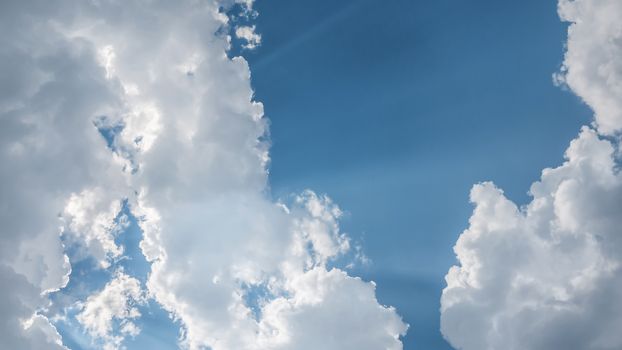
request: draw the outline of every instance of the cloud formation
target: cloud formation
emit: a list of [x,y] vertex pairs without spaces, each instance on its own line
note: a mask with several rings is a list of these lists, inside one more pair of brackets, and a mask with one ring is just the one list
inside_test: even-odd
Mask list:
[[2,196],[0,196],[0,265],[4,308],[1,316],[3,327],[3,345],[11,344],[10,349],[50,349],[59,347],[59,336],[44,316],[34,314],[48,306],[47,293],[65,286],[70,272],[70,267],[60,239],[63,223],[58,219],[71,195],[99,186],[120,188],[123,181],[118,175],[123,162],[111,153],[93,123],[94,119],[119,103],[94,56],[92,48],[88,42],[67,36],[57,22],[71,22],[69,14],[45,1],[3,1],[0,5],[0,79],[2,83],[0,97],[0,182]]
[[566,84],[594,110],[595,121],[599,131],[603,134],[607,135],[622,131],[622,68],[622,25],[619,20],[622,9],[622,2],[615,0],[592,1],[588,0],[559,0],[559,14],[562,20],[569,22],[567,48],[561,73],[556,77]]
[[[106,284],[104,289],[88,297],[76,318],[79,322],[93,338],[101,342],[101,345],[104,350],[120,349],[125,336],[130,336],[134,337],[140,333],[140,329],[132,320],[141,316],[137,306],[146,303],[146,298],[138,280],[129,276],[122,271],[118,271],[115,275],[112,281]],[[119,322],[119,336],[113,333],[113,322]]]
[[[183,328],[181,344],[190,349],[210,348],[216,350],[239,349],[402,349],[400,338],[407,329],[395,309],[380,304],[375,297],[375,284],[348,275],[345,271],[330,265],[350,250],[350,240],[339,228],[340,209],[329,198],[306,190],[286,203],[272,201],[269,191],[267,126],[261,103],[253,100],[248,63],[241,57],[228,57],[232,32],[254,47],[260,43],[260,35],[231,23],[226,13],[235,1],[154,1],[147,6],[137,1],[65,1],[53,4],[34,1],[4,1],[0,6],[0,73],[5,91],[0,94],[0,161],[8,165],[0,169],[2,236],[0,243],[0,279],[6,287],[1,291],[3,339],[13,350],[63,348],[59,335],[44,315],[50,304],[48,293],[66,287],[71,270],[62,242],[68,242],[96,261],[99,269],[107,269],[123,257],[124,249],[115,238],[124,230],[121,211],[125,202],[145,233],[140,247],[151,266],[146,291],[178,320]],[[140,281],[122,271],[114,274],[112,280],[85,300],[76,318],[97,344],[118,349],[126,336],[138,334],[134,304],[145,302]],[[252,12],[252,0],[236,2]]]
[[244,40],[247,42],[242,46],[247,49],[254,49],[258,47],[261,43],[261,35],[256,33],[256,26],[238,26],[235,31],[236,37]]
[[618,19],[622,14],[621,2],[616,1],[563,1],[559,3],[560,17],[573,23],[569,26],[568,47],[562,71],[563,80],[595,111],[596,129],[584,127],[566,151],[564,165],[543,170],[541,179],[531,186],[532,202],[521,208],[503,196],[503,191],[488,182],[475,185],[471,192],[471,200],[475,205],[469,228],[463,232],[454,248],[460,264],[451,268],[446,277],[447,284],[441,299],[441,331],[455,348],[467,350],[497,349],[522,350],[556,349],[609,350],[622,348],[622,337],[617,331],[622,325],[622,232],[622,176],[619,171],[619,136],[604,138],[622,129],[620,88],[622,83],[619,58],[622,51],[622,28]]
[[[253,100],[248,64],[241,56],[230,59],[225,55],[226,40],[206,44],[204,37],[226,24],[224,18],[206,22],[207,15],[174,14],[169,11],[160,15],[158,29],[174,36],[186,37],[183,42],[167,42],[149,47],[156,50],[144,58],[159,60],[152,73],[164,81],[133,75],[133,52],[118,52],[117,77],[124,84],[132,82],[158,111],[161,128],[152,147],[133,154],[138,170],[132,179],[140,192],[133,207],[146,236],[140,246],[153,267],[147,286],[156,299],[183,323],[185,331],[181,342],[190,349],[271,349],[304,347],[306,337],[317,337],[325,349],[342,349],[347,342],[369,343],[370,350],[380,341],[388,349],[401,348],[399,337],[407,329],[393,309],[382,306],[372,297],[355,299],[340,310],[333,308],[332,298],[344,298],[345,291],[370,290],[370,283],[352,282],[346,274],[328,267],[327,263],[349,250],[349,240],[339,231],[338,220],[341,212],[330,199],[307,191],[298,196],[290,203],[275,203],[268,197],[267,184],[268,145],[264,138],[267,128],[262,105]],[[348,316],[356,315],[356,309],[367,307],[377,315],[355,329],[381,329],[380,333],[353,331],[343,335],[327,324],[303,330],[287,322],[294,314],[299,322],[315,314],[323,314],[347,324],[361,322]],[[298,284],[308,276],[319,276],[309,287],[329,289],[330,293],[318,293],[310,308],[304,296],[307,292]],[[195,31],[205,26],[205,35],[184,35]],[[122,37],[133,37],[131,31]]]

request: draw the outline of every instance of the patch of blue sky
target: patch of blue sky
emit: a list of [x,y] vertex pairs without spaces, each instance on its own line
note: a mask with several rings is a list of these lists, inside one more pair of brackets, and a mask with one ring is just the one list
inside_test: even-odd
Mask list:
[[124,272],[133,277],[137,278],[142,284],[146,283],[150,270],[150,264],[145,258],[140,247],[140,243],[143,237],[143,233],[138,224],[137,218],[132,214],[126,201],[122,207],[121,214],[127,218],[127,226],[122,234],[118,235],[115,239],[115,244],[122,246],[124,250],[123,257],[119,259],[116,265],[123,268]]
[[93,348],[93,340],[82,328],[75,318],[78,312],[75,308],[68,308],[65,312],[64,317],[60,319],[52,319],[53,323],[63,340],[63,344],[72,350],[88,350]]
[[459,234],[466,228],[472,209],[468,196],[472,184],[492,179],[517,203],[529,202],[528,186],[539,177],[541,169],[562,163],[563,152],[582,124],[590,123],[591,112],[575,96],[553,85],[551,76],[562,64],[566,25],[559,21],[556,1],[527,0],[519,2],[508,0],[441,1],[399,0],[388,2],[364,0],[271,1],[257,1],[257,32],[262,35],[262,45],[254,51],[240,51],[248,59],[257,100],[263,101],[266,115],[271,121],[271,159],[270,180],[272,195],[278,199],[308,188],[327,194],[348,214],[341,219],[341,228],[356,240],[360,240],[371,263],[353,267],[351,274],[376,282],[379,302],[394,306],[410,325],[404,348],[451,349],[439,332],[439,302],[447,269],[456,262],[452,248]]
[[[108,116],[100,116],[94,120],[94,125],[105,141],[109,150],[129,160],[132,174],[138,170],[138,164],[134,161],[133,156],[131,151],[117,141],[117,136],[122,132],[125,127],[125,123],[112,121]],[[142,136],[138,136],[132,141],[138,146],[142,141]]]
[[116,151],[115,139],[118,134],[122,131],[125,126],[123,123],[111,123],[107,116],[100,116],[94,121],[94,125],[105,140],[108,147],[111,151]]
[[180,326],[179,322],[172,319],[167,311],[162,308],[155,300],[149,300],[147,304],[137,307],[141,313],[141,317],[134,322],[142,330],[137,336],[126,339],[124,343],[128,349],[139,349],[160,350],[179,349],[178,340],[180,333]]
[[265,304],[270,301],[274,299],[279,296],[274,295],[266,283],[256,284],[249,284],[245,283],[240,287],[243,293],[242,297],[245,304],[251,311],[254,319],[258,321],[261,320],[262,314],[262,310]]
[[94,291],[102,289],[112,276],[110,271],[99,267],[98,263],[92,258],[84,255],[84,248],[73,244],[66,245],[65,252],[69,258],[71,266],[71,272],[67,286],[56,292],[50,294],[50,298],[55,305],[67,305],[68,302],[72,303],[73,301],[82,300],[91,295]]
[[253,26],[258,14],[256,11],[247,11],[242,3],[236,3],[228,9],[225,13],[229,18],[229,26],[226,28],[222,28],[216,35],[229,35],[231,44],[230,49],[227,53],[229,58],[237,56],[244,56],[244,53],[249,51],[243,47],[246,43],[245,40],[236,36],[235,31],[238,26]]
[[[93,258],[85,254],[84,248],[63,237],[66,251],[72,267],[69,281],[66,287],[50,295],[53,307],[45,314],[51,318],[61,335],[66,345],[73,350],[85,350],[102,345],[101,340],[92,339],[78,322],[76,316],[80,311],[77,303],[86,301],[89,296],[103,289],[113,276],[115,271],[121,269],[127,274],[139,280],[144,290],[150,270],[150,265],[144,257],[139,245],[142,238],[142,232],[126,201],[116,219],[117,222],[124,220],[123,230],[119,232],[115,238],[115,243],[124,249],[124,255],[112,262],[110,267],[103,270]],[[136,305],[141,314],[139,318],[132,320],[142,331],[136,336],[127,338],[124,343],[130,349],[151,349],[156,350],[177,349],[180,327],[158,303],[150,299],[145,305]],[[113,320],[113,334],[119,334],[120,323],[118,320]]]
[[86,350],[92,348],[93,339],[89,336],[77,321],[76,316],[80,311],[77,305],[78,302],[83,302],[93,293],[104,288],[105,284],[110,280],[111,274],[109,271],[99,268],[97,263],[94,259],[84,257],[76,258],[76,256],[83,256],[79,252],[82,248],[74,245],[66,248],[66,253],[69,257],[72,268],[68,284],[65,288],[53,293],[49,296],[53,306],[45,315],[49,317],[63,339],[64,344],[73,350]]

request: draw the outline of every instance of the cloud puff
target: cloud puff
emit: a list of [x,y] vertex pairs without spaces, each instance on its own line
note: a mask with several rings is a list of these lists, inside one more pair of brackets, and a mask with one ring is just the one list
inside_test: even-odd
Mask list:
[[365,282],[358,278],[349,277],[344,271],[336,269],[328,270],[320,266],[292,278],[287,285],[288,296],[278,298],[265,305],[263,309],[264,315],[260,324],[261,338],[266,342],[256,349],[290,349],[294,348],[299,350],[326,349],[334,350],[347,349],[373,350],[378,349],[396,350],[403,348],[398,336],[406,333],[407,327],[397,315],[393,308],[380,305],[375,297],[375,284]]
[[622,63],[622,24],[619,19],[622,12],[622,2],[615,0],[592,1],[588,0],[559,0],[559,14],[562,19],[571,23],[568,32],[567,50],[565,56],[561,74],[556,77],[564,82],[594,110],[596,123],[600,132],[604,134],[609,134],[622,131]]
[[247,49],[254,49],[261,44],[261,35],[257,34],[255,30],[257,28],[254,26],[238,26],[235,30],[235,34],[237,38],[245,40],[247,42],[242,46]]
[[[76,317],[78,321],[95,340],[101,341],[104,350],[120,349],[125,336],[135,336],[140,333],[140,329],[132,320],[141,316],[137,306],[146,303],[146,298],[138,280],[127,275],[119,270],[112,280],[102,290],[91,295],[82,306],[80,311]],[[119,329],[116,333],[121,335],[115,335],[114,323],[118,323]]]
[[446,277],[447,283],[442,299],[442,331],[454,346],[461,349],[619,349],[622,345],[622,338],[616,330],[622,325],[622,304],[617,301],[622,297],[621,244],[622,177],[619,173],[613,156],[615,148],[609,141],[600,139],[594,130],[584,128],[578,138],[573,140],[566,154],[567,161],[561,167],[543,170],[542,179],[531,187],[532,203],[521,209],[503,196],[503,192],[490,183],[476,184],[471,193],[471,199],[476,205],[469,227],[460,237],[454,249],[461,264],[452,268]]
[[327,270],[326,263],[348,248],[345,238],[335,225],[339,210],[326,198],[321,198],[307,191],[292,208],[284,208],[274,204],[259,196],[245,197],[239,194],[199,203],[195,206],[182,205],[169,215],[171,219],[159,222],[158,241],[162,254],[154,260],[148,286],[165,308],[175,313],[186,325],[184,343],[193,350],[208,346],[214,349],[305,349],[309,348],[342,349],[357,344],[359,349],[401,349],[400,335],[405,333],[406,327],[394,310],[380,305],[375,298],[373,284],[349,277],[346,273],[337,269]]
[[124,229],[123,220],[117,221],[123,202],[117,197],[112,197],[102,188],[96,187],[87,189],[79,193],[72,193],[65,205],[63,216],[66,222],[65,233],[69,234],[74,241],[85,246],[90,254],[99,264],[103,268],[110,267],[110,261],[121,256],[124,248],[115,244],[115,236]]
[[460,264],[451,268],[446,277],[447,285],[441,298],[441,331],[455,348],[469,350],[496,349],[569,349],[612,350],[622,348],[622,338],[618,330],[622,325],[622,184],[618,158],[620,150],[618,138],[606,138],[597,133],[609,134],[620,129],[620,72],[618,68],[621,48],[619,19],[622,9],[617,1],[560,1],[561,18],[575,22],[569,27],[568,48],[564,65],[566,83],[595,110],[598,131],[585,126],[566,151],[564,165],[542,171],[541,180],[531,185],[532,202],[520,208],[504,196],[502,191],[489,182],[476,185],[471,192],[471,201],[476,205],[468,229],[463,232],[454,248]]

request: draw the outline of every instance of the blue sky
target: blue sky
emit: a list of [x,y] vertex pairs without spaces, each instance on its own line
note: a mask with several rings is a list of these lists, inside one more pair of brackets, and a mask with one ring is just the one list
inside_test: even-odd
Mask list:
[[211,350],[400,350],[404,349],[615,350],[622,348],[622,172],[622,3],[618,0],[329,1],[263,0],[96,1],[62,0],[57,3],[26,1],[0,3],[0,165],[0,297],[0,348],[15,350],[166,349]]
[[378,282],[379,301],[396,307],[412,327],[405,340],[405,348],[449,349],[439,333],[439,299],[448,267],[456,262],[451,248],[466,225],[472,209],[467,197],[472,184],[492,179],[510,198],[526,204],[529,185],[539,178],[541,169],[559,164],[564,150],[582,124],[590,123],[591,113],[573,94],[553,85],[552,76],[561,66],[567,25],[558,20],[556,1],[385,1],[354,1],[259,1],[257,27],[264,37],[261,48],[245,54],[251,66],[253,86],[271,121],[272,158],[270,179],[273,193],[276,197],[308,188],[329,194],[349,214],[342,224],[346,232],[363,240],[365,253],[375,262],[360,274]]

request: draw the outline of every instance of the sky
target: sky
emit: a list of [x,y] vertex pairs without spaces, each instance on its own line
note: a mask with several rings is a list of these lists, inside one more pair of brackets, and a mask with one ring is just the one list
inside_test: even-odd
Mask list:
[[568,142],[582,125],[590,122],[591,114],[575,95],[552,84],[552,75],[562,64],[567,25],[558,20],[556,1],[433,1],[393,1],[390,6],[379,1],[318,1],[259,1],[255,7],[260,14],[255,23],[263,38],[261,47],[246,55],[253,73],[252,82],[258,99],[264,102],[266,115],[271,121],[272,158],[270,177],[273,194],[278,197],[307,188],[328,194],[349,214],[341,223],[345,231],[363,241],[364,251],[374,263],[357,273],[377,282],[380,302],[396,306],[412,327],[405,339],[406,348],[449,349],[438,329],[440,295],[447,269],[455,260],[452,247],[460,233],[465,230],[472,207],[467,198],[472,184],[491,179],[506,191],[507,195],[521,204],[528,202],[528,186],[539,177],[542,168],[561,163]]
[[227,0],[127,2],[62,0],[58,1],[4,1],[0,6],[0,223],[0,349],[121,349],[300,350],[315,349],[612,350],[622,348],[622,297],[622,187],[620,139],[622,128],[622,3],[616,0],[503,1],[339,1]]

